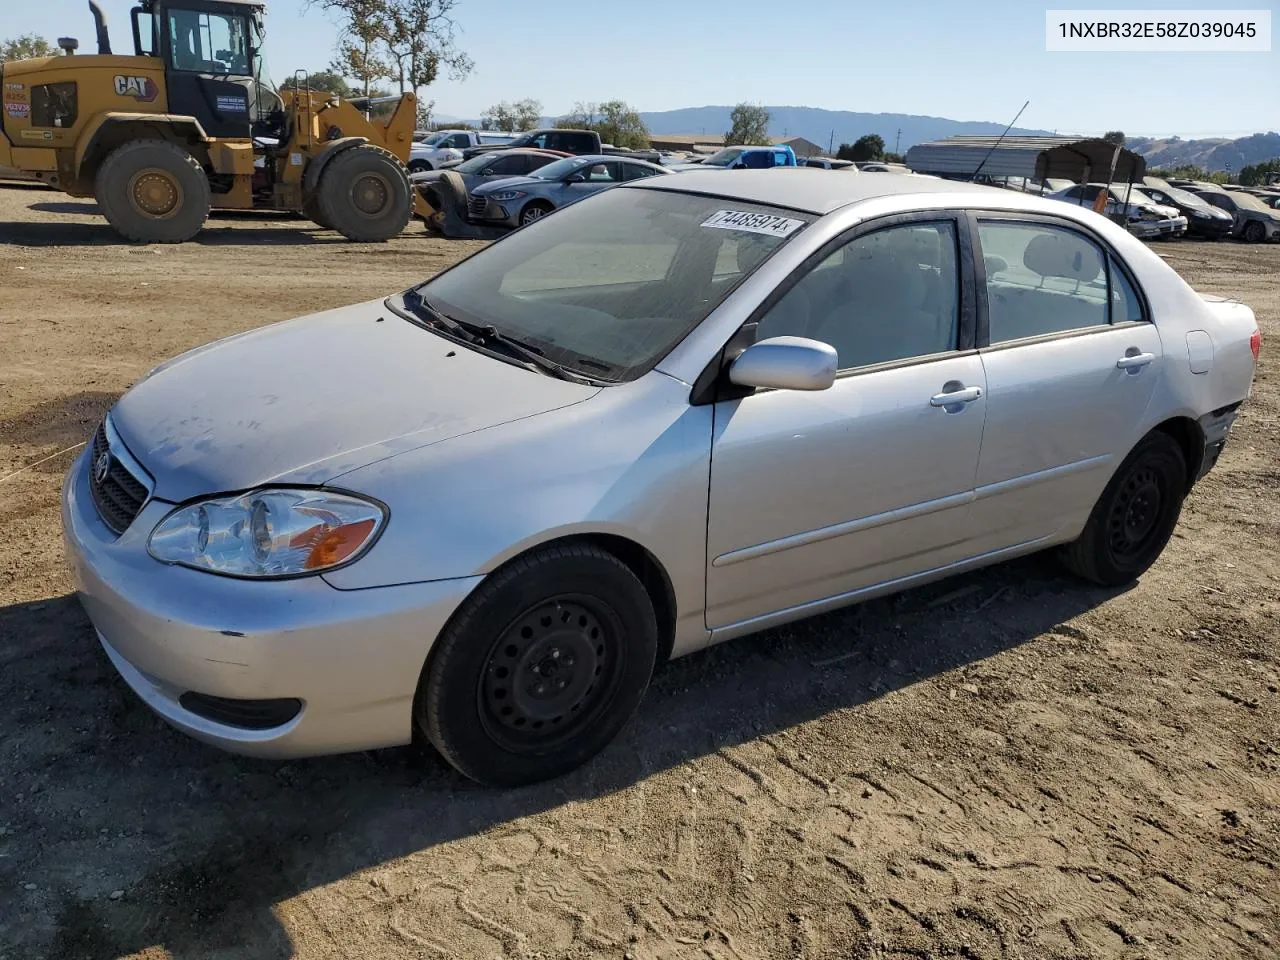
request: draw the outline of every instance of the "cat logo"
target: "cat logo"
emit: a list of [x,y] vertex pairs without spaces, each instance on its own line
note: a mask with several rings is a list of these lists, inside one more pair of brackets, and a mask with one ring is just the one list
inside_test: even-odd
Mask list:
[[119,96],[127,96],[143,102],[150,102],[156,99],[158,92],[157,85],[147,76],[130,76],[116,75],[113,80],[115,93]]

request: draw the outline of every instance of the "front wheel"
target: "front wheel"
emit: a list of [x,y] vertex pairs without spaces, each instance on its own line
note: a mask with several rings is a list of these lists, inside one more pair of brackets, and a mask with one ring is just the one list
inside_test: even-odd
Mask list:
[[497,571],[465,602],[438,639],[415,699],[415,721],[439,752],[464,775],[490,786],[517,786],[553,778],[580,766],[606,746],[635,711],[648,685],[657,654],[657,625],[653,605],[636,575],[615,556],[584,543],[543,548]]
[[405,169],[392,153],[370,144],[362,144],[345,150],[328,162],[321,175],[316,191],[316,201],[323,220],[316,221],[330,225],[348,239],[360,242],[375,242],[388,240],[400,234],[408,223],[412,213],[412,194]]
[[1156,431],[1146,436],[1122,463],[1098,500],[1080,537],[1062,550],[1062,560],[1071,571],[1084,578],[1106,586],[1118,586],[1130,583],[1146,571],[1159,557],[1173,533],[1188,486],[1188,468],[1181,448],[1167,433]]
[[554,208],[548,203],[541,201],[534,201],[527,205],[522,211],[520,215],[519,222],[521,226],[529,224],[541,219],[552,212]]

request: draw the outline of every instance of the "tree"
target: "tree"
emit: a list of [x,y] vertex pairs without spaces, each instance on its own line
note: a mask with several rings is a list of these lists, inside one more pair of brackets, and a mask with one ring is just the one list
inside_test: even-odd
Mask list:
[[1249,165],[1242,167],[1239,173],[1239,181],[1241,185],[1250,186],[1262,186],[1267,184],[1269,175],[1273,178],[1280,177],[1280,157],[1253,165]]
[[882,160],[887,163],[903,163],[905,160],[905,155],[893,152],[887,152],[882,155]]
[[881,160],[884,156],[884,140],[879,134],[867,134],[857,139],[849,149],[848,155],[841,158],[859,162]]
[[486,108],[481,115],[481,129],[521,132],[535,129],[539,124],[542,113],[542,104],[536,100],[527,98],[513,103],[505,101]]
[[308,74],[300,81],[292,75],[281,84],[282,88],[290,90],[309,87],[313,90],[331,93],[343,98],[349,99],[355,95],[342,76],[332,71],[321,71]]
[[648,149],[650,145],[648,129],[635,109],[622,100],[612,100],[601,103],[577,103],[573,112],[558,121],[557,127],[594,130],[604,143],[627,149]]
[[1105,133],[1102,139],[1117,146],[1123,147],[1126,142],[1126,135],[1121,131],[1109,131]]
[[388,30],[384,41],[389,52],[402,92],[408,90],[417,91],[435,80],[442,66],[446,68],[452,80],[465,78],[473,68],[472,60],[455,46],[456,26],[450,14],[459,0],[383,0],[387,11]]
[[372,96],[375,83],[393,78],[394,74],[386,52],[386,43],[391,27],[386,0],[307,0],[307,6],[314,4],[338,15],[340,20],[338,45],[328,71],[356,81],[354,92],[364,96]]
[[731,112],[731,127],[725,136],[725,145],[767,145],[772,142],[767,132],[771,114],[762,106],[744,102],[736,105]]
[[59,54],[59,49],[41,37],[35,34],[28,34],[0,43],[0,62],[14,61],[55,56]]

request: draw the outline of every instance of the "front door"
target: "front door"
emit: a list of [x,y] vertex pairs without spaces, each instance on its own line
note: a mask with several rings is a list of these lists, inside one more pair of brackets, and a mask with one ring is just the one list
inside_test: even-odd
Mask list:
[[169,113],[195,117],[209,136],[219,138],[248,138],[251,133],[248,81],[252,79],[253,54],[249,38],[249,18],[245,15],[168,7],[165,37],[166,79]]
[[1138,438],[1134,433],[1151,399],[1163,358],[1159,335],[1127,275],[1097,241],[1064,222],[986,217],[978,219],[978,236],[986,272],[987,338],[981,352],[987,386],[987,417],[975,491],[974,522],[982,551],[1032,543],[1081,526],[1111,475]]
[[969,555],[969,506],[986,412],[982,363],[971,343],[969,291],[961,291],[957,221],[936,214],[865,227],[816,262],[759,320],[756,341],[784,335],[812,337],[836,347],[841,372],[832,388],[818,392],[766,390],[716,404],[709,500],[707,614],[709,628],[741,629],[753,620],[952,563]]

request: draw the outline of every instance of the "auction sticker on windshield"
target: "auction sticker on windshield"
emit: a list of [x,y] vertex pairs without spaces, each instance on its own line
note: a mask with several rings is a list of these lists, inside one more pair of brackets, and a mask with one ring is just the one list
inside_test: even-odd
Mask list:
[[779,237],[785,237],[805,224],[802,220],[764,214],[727,210],[719,210],[704,221],[701,226],[711,228],[735,230]]

